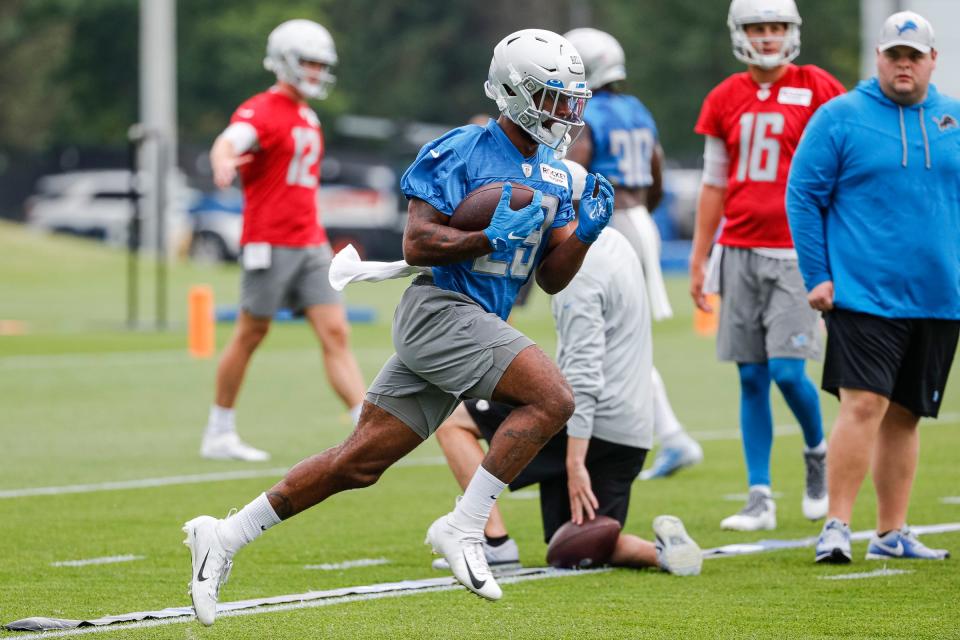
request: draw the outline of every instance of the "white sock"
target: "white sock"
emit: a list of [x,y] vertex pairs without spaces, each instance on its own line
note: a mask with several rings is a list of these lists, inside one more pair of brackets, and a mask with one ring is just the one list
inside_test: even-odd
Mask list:
[[748,487],[750,492],[758,491],[762,492],[767,498],[772,498],[772,494],[771,487],[767,485],[752,485]]
[[814,447],[805,447],[805,452],[808,453],[823,454],[827,452],[827,447],[826,440],[822,439],[818,445]]
[[232,553],[236,553],[239,549],[253,541],[269,528],[281,522],[269,501],[265,493],[263,493],[236,513],[228,517],[220,523],[219,533],[222,542],[227,550]]
[[668,398],[663,380],[655,366],[652,370],[652,390],[654,413],[654,432],[661,445],[673,435],[684,433],[683,428],[673,411]]
[[358,424],[362,408],[362,402],[349,409],[349,413],[353,424],[355,426]]
[[225,433],[230,433],[235,431],[235,409],[222,407],[213,404],[210,409],[206,430],[206,434],[211,435],[217,435]]
[[482,533],[496,500],[507,485],[479,466],[477,470],[467,487],[462,498],[458,502],[450,518],[450,523],[455,527],[463,531],[472,531]]

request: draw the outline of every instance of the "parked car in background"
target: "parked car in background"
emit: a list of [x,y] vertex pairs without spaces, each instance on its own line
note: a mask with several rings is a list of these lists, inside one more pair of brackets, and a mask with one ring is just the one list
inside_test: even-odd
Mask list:
[[[348,244],[353,244],[362,258],[378,260],[396,260],[402,258],[402,237],[406,214],[401,209],[396,172],[388,166],[328,157],[324,160],[321,171],[321,187],[318,191],[318,213],[335,253]],[[192,258],[202,261],[235,260],[239,254],[239,243],[242,227],[242,192],[237,187],[203,193],[190,209],[193,231],[190,252]]]
[[[122,169],[106,169],[69,172],[44,176],[38,180],[35,193],[25,202],[26,222],[31,227],[49,232],[62,233],[97,239],[116,247],[126,247],[133,208],[131,196],[131,171]],[[175,249],[184,244],[190,233],[187,211],[191,200],[198,196],[198,192],[188,188],[182,175],[176,173],[171,179],[172,197],[166,212],[168,246]]]

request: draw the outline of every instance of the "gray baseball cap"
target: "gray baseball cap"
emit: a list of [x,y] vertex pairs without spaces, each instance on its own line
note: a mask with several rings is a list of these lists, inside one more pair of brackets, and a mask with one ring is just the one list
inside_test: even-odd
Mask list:
[[896,46],[907,46],[928,54],[935,45],[934,30],[928,21],[918,14],[910,11],[902,11],[889,16],[884,23],[880,36],[878,46],[879,50],[883,51]]

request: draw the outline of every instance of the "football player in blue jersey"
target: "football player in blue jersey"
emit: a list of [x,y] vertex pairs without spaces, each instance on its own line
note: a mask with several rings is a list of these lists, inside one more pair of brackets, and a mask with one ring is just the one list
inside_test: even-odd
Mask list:
[[[219,588],[229,573],[235,553],[269,528],[339,492],[372,485],[388,467],[421,444],[453,410],[461,397],[502,401],[516,407],[493,440],[487,455],[452,512],[437,519],[427,531],[427,543],[447,560],[455,577],[471,591],[495,601],[502,592],[491,574],[482,549],[485,523],[498,496],[574,412],[573,394],[555,363],[528,338],[505,322],[518,288],[533,274],[548,294],[562,290],[577,272],[589,248],[609,221],[614,205],[613,187],[600,175],[590,175],[577,213],[571,206],[568,173],[558,159],[582,127],[582,113],[589,94],[579,53],[564,37],[548,31],[528,29],[511,34],[495,47],[485,90],[501,112],[496,121],[459,128],[424,147],[401,181],[410,204],[403,246],[407,263],[433,268],[413,281],[400,300],[392,325],[396,354],[388,360],[366,395],[358,426],[343,443],[298,463],[278,484],[224,520],[202,515],[184,525],[193,560],[192,600],[199,621],[208,625],[214,623]],[[533,202],[517,211],[509,207],[511,188],[507,185],[486,230],[469,232],[449,226],[452,213],[463,198],[479,187],[497,181],[534,188]]]
[[[584,113],[585,131],[569,149],[568,158],[605,177],[616,187],[616,208],[611,224],[628,239],[641,260],[653,320],[662,320],[673,316],[660,269],[660,236],[650,214],[662,199],[662,168],[663,152],[658,140],[658,132],[652,115],[638,98],[621,92],[620,84],[626,79],[625,57],[622,47],[611,34],[592,28],[577,28],[565,34],[582,56],[588,86],[594,94]],[[672,410],[662,378],[655,367],[652,372],[655,414],[654,433],[661,446],[652,466],[640,475],[641,479],[666,477],[683,468],[699,463],[704,455],[701,446],[688,435]]]

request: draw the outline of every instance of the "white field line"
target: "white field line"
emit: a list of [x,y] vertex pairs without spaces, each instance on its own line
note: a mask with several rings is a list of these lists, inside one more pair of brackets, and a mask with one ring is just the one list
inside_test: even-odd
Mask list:
[[141,555],[125,554],[127,555],[121,555],[93,558],[87,559],[59,561],[51,563],[50,566],[55,567],[79,567],[91,565],[97,565],[119,563],[141,560],[146,557]]
[[940,498],[940,502],[946,504],[960,504],[960,496],[948,496]]
[[[0,490],[0,499],[5,499],[38,496],[86,493],[121,490],[152,488],[164,486],[195,484],[232,480],[282,476],[289,470],[285,467],[273,467],[275,468],[241,470],[151,478],[84,484]],[[417,467],[446,465],[446,460],[441,456],[404,459],[392,466],[396,467]]]
[[[247,608],[218,612],[218,619],[227,617],[257,615],[261,614],[327,606],[352,602],[411,596],[423,593],[462,590],[462,586],[458,584],[447,584],[416,589],[367,593],[313,600],[302,600],[289,603],[258,606],[254,600],[247,601],[252,608]],[[85,627],[60,631],[36,633],[25,632],[24,637],[46,638],[51,637],[60,637],[140,629],[173,624],[180,624],[195,621],[193,614],[177,617],[128,623],[119,623],[103,626]],[[497,578],[498,584],[506,584],[559,577],[571,577],[609,571],[611,569],[587,569],[589,570],[569,571],[548,570],[544,573]],[[281,596],[281,598],[297,599],[297,596]]]
[[[735,543],[702,550],[704,559],[723,558],[788,549],[794,549],[814,546],[817,541],[817,536],[807,538],[784,540],[773,539],[747,543]],[[960,522],[911,526],[912,531],[919,535],[925,535],[960,531]],[[870,529],[851,533],[851,541],[865,541],[871,539],[875,532]]]
[[867,579],[879,577],[889,576],[914,573],[914,570],[892,569],[884,568],[868,572],[862,572],[841,574],[824,576],[820,576],[819,579],[824,580],[844,580]]
[[319,570],[328,571],[362,567],[375,566],[389,564],[389,560],[384,557],[372,559],[364,559],[350,560],[338,563],[325,563],[321,564],[305,565],[303,569],[310,570]]

